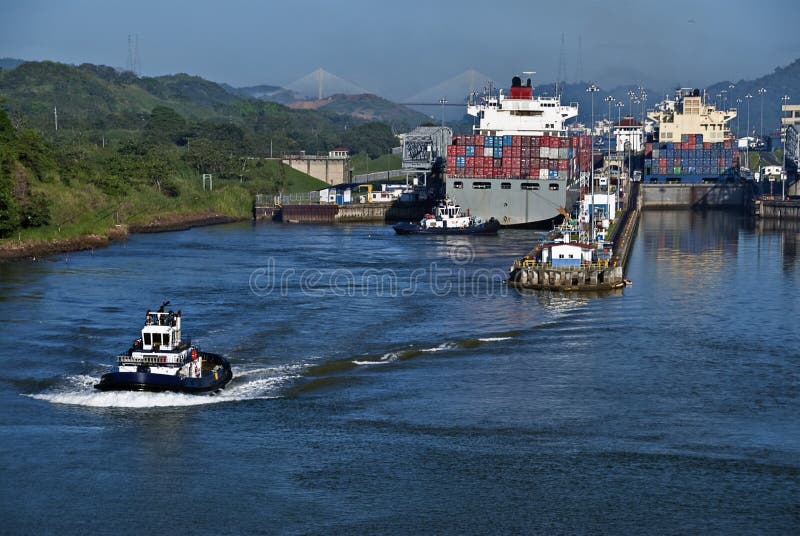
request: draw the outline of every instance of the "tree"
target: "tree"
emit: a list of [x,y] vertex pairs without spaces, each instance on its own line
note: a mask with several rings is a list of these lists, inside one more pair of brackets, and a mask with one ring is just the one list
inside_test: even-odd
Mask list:
[[28,228],[44,226],[50,224],[50,205],[45,193],[35,193],[30,195],[22,207],[21,214],[21,227]]
[[399,140],[393,134],[390,127],[384,123],[374,122],[369,123],[365,123],[349,129],[345,135],[343,141],[351,153],[366,152],[372,159],[388,153],[391,149],[399,144]]
[[0,107],[0,237],[6,237],[19,228],[19,209],[17,201],[14,195],[14,183],[11,172],[13,163],[16,159],[16,140],[13,127],[5,111]]
[[166,141],[182,146],[186,145],[189,133],[185,119],[171,108],[160,106],[156,106],[151,112],[150,117],[145,127],[144,136],[145,140],[151,143],[162,143]]

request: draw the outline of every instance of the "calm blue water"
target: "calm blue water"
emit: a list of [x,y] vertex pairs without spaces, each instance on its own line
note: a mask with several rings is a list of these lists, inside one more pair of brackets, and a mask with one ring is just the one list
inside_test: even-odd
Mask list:
[[[800,531],[800,258],[800,229],[759,229],[728,213],[645,212],[626,274],[634,283],[622,292],[595,296],[516,293],[499,282],[512,260],[533,247],[535,232],[502,230],[498,237],[396,237],[389,226],[228,225],[132,238],[108,249],[61,256],[44,261],[0,266],[0,404],[0,532],[12,534],[247,533],[251,534],[794,533]],[[184,327],[204,348],[229,355],[236,377],[220,396],[95,392],[92,385],[137,335],[144,312],[166,299],[183,312]]]

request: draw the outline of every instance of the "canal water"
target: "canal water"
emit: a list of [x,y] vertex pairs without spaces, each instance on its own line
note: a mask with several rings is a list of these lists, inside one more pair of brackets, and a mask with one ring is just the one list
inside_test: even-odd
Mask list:
[[[518,293],[501,283],[511,261],[529,251],[538,235],[532,231],[502,230],[497,237],[399,237],[387,226],[225,225],[164,234],[138,235],[106,249],[0,266],[0,510],[4,534],[248,533],[253,534],[766,533],[787,534],[800,532],[800,268],[798,228],[761,228],[732,213],[645,212],[626,272],[633,286],[608,294]],[[183,313],[184,331],[205,349],[225,353],[232,362],[235,380],[218,396],[97,392],[92,386],[136,337],[146,311],[165,300]]]

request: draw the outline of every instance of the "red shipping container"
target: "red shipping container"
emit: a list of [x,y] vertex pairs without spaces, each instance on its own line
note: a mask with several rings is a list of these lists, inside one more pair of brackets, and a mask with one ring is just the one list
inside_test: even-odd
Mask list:
[[520,137],[515,135],[516,136],[512,136],[512,147],[517,147],[521,146],[521,141]]
[[568,170],[569,168],[569,160],[563,159],[559,159],[561,160],[557,160],[557,169],[560,170]]
[[530,147],[533,148],[537,148],[541,146],[541,141],[540,137],[531,137],[530,140]]
[[709,142],[703,142],[702,146],[704,150],[709,150],[713,147],[710,146],[713,145]]

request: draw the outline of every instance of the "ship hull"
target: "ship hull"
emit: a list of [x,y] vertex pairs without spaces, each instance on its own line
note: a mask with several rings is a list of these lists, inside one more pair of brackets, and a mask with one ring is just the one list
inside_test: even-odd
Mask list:
[[497,220],[490,220],[483,223],[469,227],[459,228],[424,228],[418,224],[406,222],[400,222],[393,227],[396,233],[402,235],[409,235],[413,234],[418,235],[492,235],[497,233],[501,226]]
[[[201,378],[182,377],[177,375],[155,374],[147,371],[148,367],[142,367],[136,372],[111,372],[103,375],[95,388],[102,391],[141,391],[160,392],[167,391],[191,394],[199,394],[217,391],[223,388],[232,378],[232,372],[228,361],[217,354],[204,353],[202,356],[204,361],[204,369]],[[220,365],[218,371],[205,370],[205,365],[212,366]]]
[[[461,177],[446,178],[446,189],[448,197],[454,199],[473,216],[486,220],[494,218],[504,227],[510,226],[551,227],[554,221],[561,219],[563,210],[570,211],[579,198],[578,188],[564,181],[505,179],[496,179]],[[487,183],[491,184],[491,188],[484,188]]]

